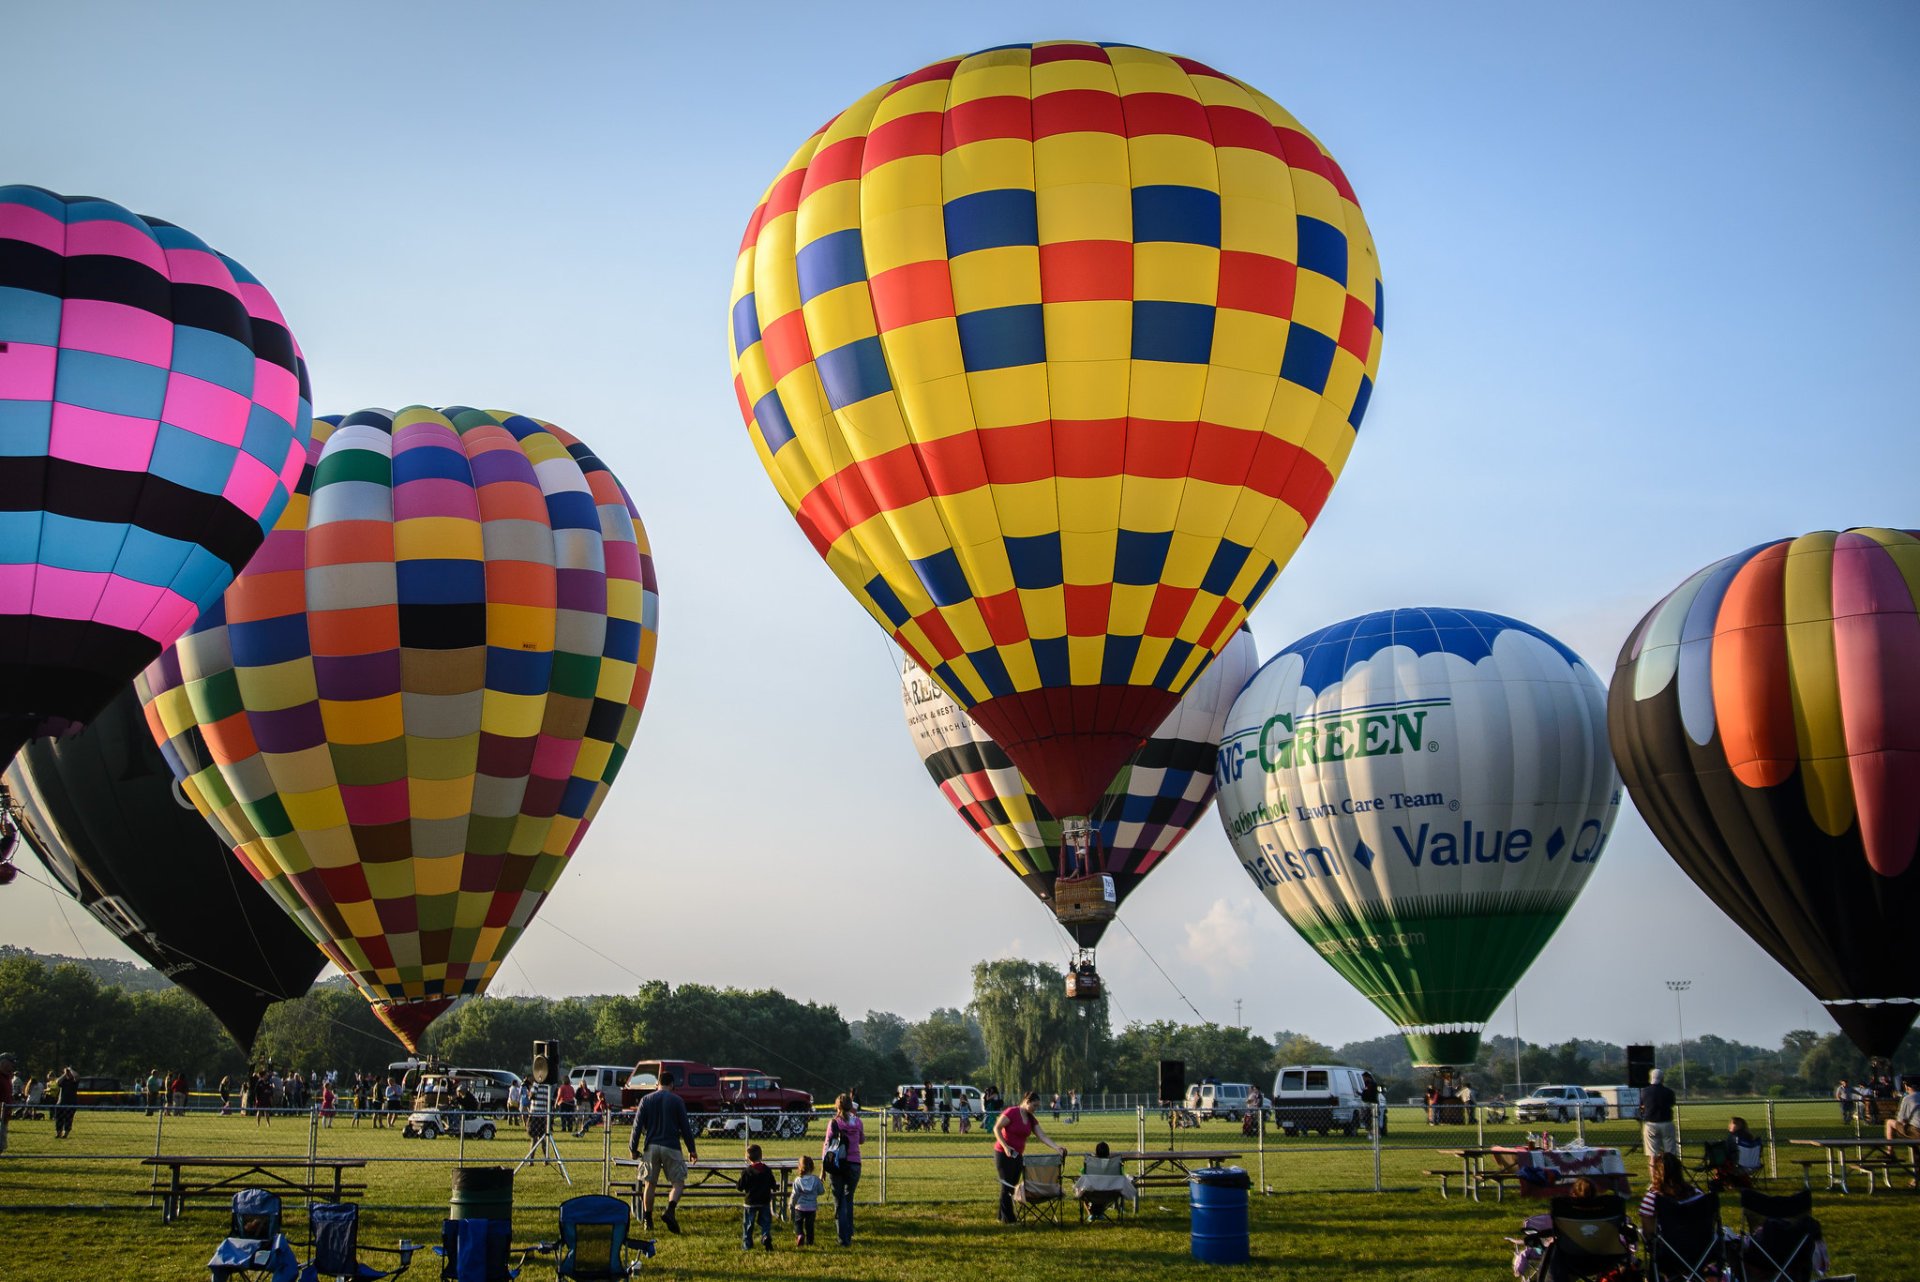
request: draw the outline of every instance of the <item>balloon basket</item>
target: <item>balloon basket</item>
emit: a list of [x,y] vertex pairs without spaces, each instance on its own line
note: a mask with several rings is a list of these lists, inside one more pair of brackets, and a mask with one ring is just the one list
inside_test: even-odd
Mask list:
[[1090,955],[1083,955],[1069,969],[1065,977],[1065,995],[1070,1001],[1097,1001],[1103,994],[1104,986]]

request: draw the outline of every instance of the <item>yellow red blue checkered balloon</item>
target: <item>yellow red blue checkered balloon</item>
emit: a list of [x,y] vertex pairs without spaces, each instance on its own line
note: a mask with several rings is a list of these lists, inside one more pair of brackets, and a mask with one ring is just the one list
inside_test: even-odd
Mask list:
[[1381,352],[1381,284],[1373,242],[1348,181],[1326,150],[1271,98],[1196,61],[1126,46],[1059,41],[946,59],[875,89],[804,142],[753,211],[736,265],[730,325],[735,388],[757,455],[809,539],[861,605],[1000,743],[1055,814],[1086,815],[1118,768],[1244,619],[1300,543],[1344,464],[1370,396]]
[[306,466],[288,508],[233,588],[136,682],[151,730],[190,799],[408,1047],[455,997],[484,990],[578,846],[627,754],[649,687],[657,636],[657,589],[647,539],[624,488],[588,447],[554,425],[511,413],[417,407],[316,419]]

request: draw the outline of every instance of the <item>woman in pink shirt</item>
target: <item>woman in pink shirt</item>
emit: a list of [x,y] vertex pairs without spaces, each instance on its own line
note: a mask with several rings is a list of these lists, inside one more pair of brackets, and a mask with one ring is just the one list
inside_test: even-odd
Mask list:
[[1065,1156],[1068,1149],[1053,1142],[1042,1129],[1034,1110],[1040,1096],[1037,1091],[1029,1090],[1023,1096],[1020,1105],[1004,1109],[993,1125],[995,1161],[1000,1184],[998,1218],[1001,1223],[1014,1223],[1015,1217],[1012,1196],[1023,1177],[1025,1147],[1030,1139],[1035,1139]]

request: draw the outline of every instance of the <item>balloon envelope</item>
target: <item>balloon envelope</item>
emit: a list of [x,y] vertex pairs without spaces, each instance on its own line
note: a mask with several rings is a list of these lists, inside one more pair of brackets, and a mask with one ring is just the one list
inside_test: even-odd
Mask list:
[[1863,1053],[1890,1057],[1920,1010],[1920,967],[1910,939],[1920,911],[1920,540],[1913,532],[1876,528],[1811,534],[1754,547],[1700,570],[1650,611],[1625,643],[1610,693],[1609,724],[1616,758],[1636,805],[1669,853],[1711,899],[1822,1002]]
[[1605,737],[1605,689],[1578,656],[1544,632],[1502,615],[1463,610],[1402,608],[1350,619],[1300,639],[1266,664],[1234,703],[1220,747],[1220,815],[1246,875],[1318,953],[1401,1027],[1416,1066],[1471,1063],[1484,1024],[1558,927],[1604,850],[1620,796]]
[[[1251,632],[1243,626],[1136,753],[1124,764],[1092,812],[1090,871],[1113,878],[1116,908],[1175,847],[1213,801],[1216,746],[1230,703],[1258,664]],[[1001,749],[949,696],[911,663],[902,672],[903,712],[923,763],[941,793],[978,836],[1043,902],[1061,912],[1055,886],[1062,872],[1060,824]],[[1095,947],[1107,927],[1106,919],[1061,921],[1080,947]]]
[[36,187],[0,185],[0,764],[26,739],[87,722],[226,588],[285,506],[307,442],[311,418],[304,365],[275,301],[250,273],[185,230],[96,198],[62,196]]
[[752,214],[735,268],[730,343],[737,396],[756,454],[818,553],[897,644],[961,703],[1059,816],[1087,815],[1119,768],[1233,633],[1296,549],[1341,471],[1368,403],[1381,351],[1381,287],[1372,239],[1348,181],[1326,150],[1271,98],[1199,62],[1133,47],[1065,41],[994,49],[933,64],[873,90],[800,146]]
[[269,1004],[305,994],[327,959],[235,860],[227,846],[184,797],[148,729],[131,683],[81,733],[27,744],[4,773],[4,786],[28,845],[63,887],[127,946],[207,1006],[243,1049],[250,1047]]
[[193,800],[408,1046],[456,996],[483,991],[577,847],[626,756],[648,690],[657,630],[657,591],[645,534],[621,485],[587,447],[557,427],[515,414],[416,407],[322,419],[295,497],[261,553],[229,592],[138,682],[150,725]]

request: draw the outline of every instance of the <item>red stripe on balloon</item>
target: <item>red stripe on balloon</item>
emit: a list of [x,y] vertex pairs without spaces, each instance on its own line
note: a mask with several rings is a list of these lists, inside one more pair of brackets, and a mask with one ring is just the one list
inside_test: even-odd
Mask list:
[[1712,659],[1712,682],[1716,719],[1723,750],[1737,779],[1750,788],[1776,786],[1791,776],[1798,764],[1798,750],[1789,689],[1786,641],[1783,623],[1786,556],[1790,543],[1780,543],[1754,556],[1734,577],[1727,590],[1715,626]]
[[1832,569],[1835,642],[1841,709],[1852,781],[1866,856],[1871,867],[1882,876],[1897,876],[1911,866],[1920,843],[1920,614],[1898,567],[1876,539],[1848,531],[1836,539]]

